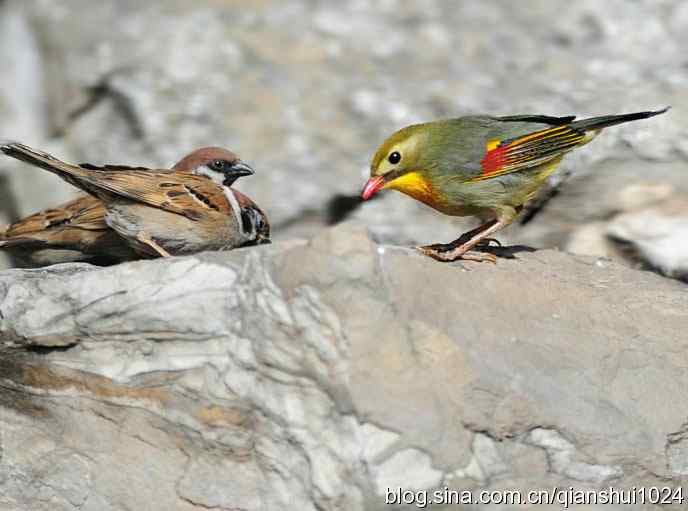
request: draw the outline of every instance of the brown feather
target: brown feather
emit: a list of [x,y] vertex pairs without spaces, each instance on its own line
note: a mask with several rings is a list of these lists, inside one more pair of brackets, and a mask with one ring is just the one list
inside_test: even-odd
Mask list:
[[123,197],[174,213],[189,217],[188,211],[197,209],[206,210],[211,210],[225,214],[231,214],[231,209],[224,194],[223,189],[205,177],[185,174],[181,175],[169,171],[151,170],[147,171],[133,170],[124,172],[103,170],[94,176],[83,175],[78,178],[85,183],[85,187],[91,189],[104,200],[111,200],[116,196]]
[[13,237],[68,226],[74,228],[89,230],[103,230],[108,228],[104,220],[105,209],[101,201],[95,197],[88,195],[84,195],[58,207],[45,210],[31,215],[9,226],[4,233],[5,237]]

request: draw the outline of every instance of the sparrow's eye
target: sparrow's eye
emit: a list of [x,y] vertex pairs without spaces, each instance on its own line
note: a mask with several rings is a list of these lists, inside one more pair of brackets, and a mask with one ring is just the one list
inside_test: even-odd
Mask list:
[[388,157],[389,164],[390,163],[394,165],[398,164],[401,160],[401,158],[402,158],[400,153],[396,151],[393,151]]
[[211,168],[217,171],[224,171],[226,162],[222,160],[216,160],[212,162],[211,161],[210,166]]

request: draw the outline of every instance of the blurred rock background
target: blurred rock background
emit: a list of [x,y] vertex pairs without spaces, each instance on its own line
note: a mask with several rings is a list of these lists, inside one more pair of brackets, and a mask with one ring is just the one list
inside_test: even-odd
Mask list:
[[[508,229],[503,240],[590,254],[606,255],[678,276],[688,275],[688,131],[686,99],[688,91],[688,3],[679,0],[529,1],[519,2],[362,0],[328,1],[172,0],[168,1],[0,0],[0,138],[16,139],[47,150],[67,160],[168,166],[194,147],[215,144],[234,149],[259,170],[257,175],[238,184],[269,212],[277,239],[310,235],[327,224],[327,205],[335,195],[359,192],[369,160],[377,145],[394,130],[416,121],[481,112],[499,114],[536,113],[587,116],[673,106],[668,115],[611,129],[594,143],[568,157],[555,181],[571,174],[564,187],[527,226]],[[368,225],[378,240],[395,244],[449,241],[469,225],[466,220],[446,218],[399,194],[391,193],[357,210],[353,216]],[[3,159],[0,163],[0,224],[12,221],[37,210],[60,203],[75,193],[70,187],[47,173]]]

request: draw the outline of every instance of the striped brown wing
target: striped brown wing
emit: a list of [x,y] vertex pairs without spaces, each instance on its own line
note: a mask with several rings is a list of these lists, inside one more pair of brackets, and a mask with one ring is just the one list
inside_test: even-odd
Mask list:
[[223,188],[203,176],[176,173],[171,171],[164,171],[137,169],[111,171],[103,169],[91,175],[81,177],[84,181],[88,180],[91,185],[107,195],[123,197],[140,202],[174,213],[182,215],[193,220],[197,220],[205,213],[216,211],[225,214],[230,214],[232,210],[225,195]]

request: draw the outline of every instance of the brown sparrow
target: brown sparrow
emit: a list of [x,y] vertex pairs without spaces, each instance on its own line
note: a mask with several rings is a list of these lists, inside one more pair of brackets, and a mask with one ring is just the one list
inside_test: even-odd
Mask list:
[[73,165],[61,161],[48,154],[17,143],[0,144],[0,150],[9,156],[53,172],[72,184],[88,192],[91,196],[79,198],[61,207],[31,216],[8,228],[0,245],[18,251],[36,252],[32,247],[43,246],[42,257],[33,257],[35,264],[48,257],[48,262],[58,262],[51,258],[50,249],[63,249],[63,260],[82,260],[105,255],[117,261],[144,256],[152,257],[196,252],[204,250],[225,250],[245,245],[269,242],[269,226],[266,215],[249,198],[229,188],[238,177],[253,174],[253,170],[230,151],[214,147],[200,149],[185,157],[171,169],[153,169],[113,165],[96,166],[89,164]]

